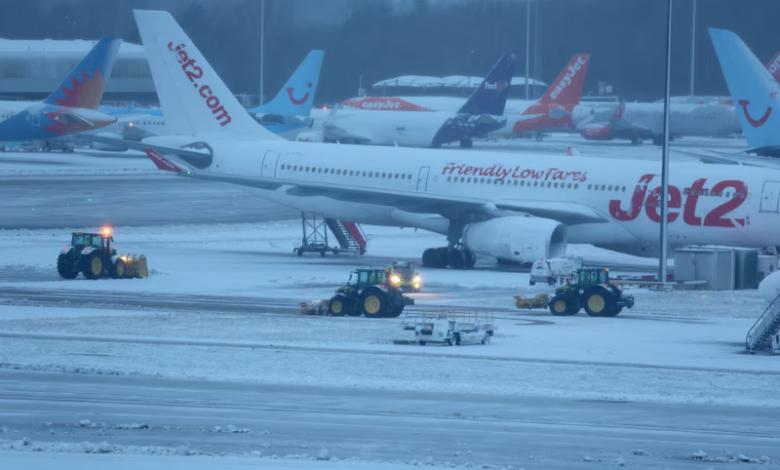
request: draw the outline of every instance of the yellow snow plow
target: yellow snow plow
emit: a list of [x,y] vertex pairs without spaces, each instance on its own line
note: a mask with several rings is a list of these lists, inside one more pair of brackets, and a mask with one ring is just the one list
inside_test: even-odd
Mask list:
[[519,309],[531,309],[536,308],[545,309],[548,307],[550,298],[548,294],[538,294],[533,297],[519,296],[514,296],[516,303],[516,307]]
[[145,255],[119,255],[119,258],[123,260],[125,264],[125,277],[131,278],[136,277],[141,278],[150,276],[149,275],[147,263]]

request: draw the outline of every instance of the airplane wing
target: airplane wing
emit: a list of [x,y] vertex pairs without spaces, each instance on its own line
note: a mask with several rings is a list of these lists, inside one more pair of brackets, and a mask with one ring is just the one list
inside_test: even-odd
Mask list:
[[122,123],[131,122],[147,118],[152,115],[140,113],[133,113],[131,114],[121,114],[113,115],[117,120],[117,122]]
[[211,164],[212,156],[204,151],[200,150],[185,148],[176,148],[147,143],[119,138],[106,137],[102,135],[78,134],[73,137],[85,142],[94,142],[146,152],[148,150],[152,150],[162,155],[175,155],[180,157],[186,162],[196,167],[205,167]]
[[678,149],[674,149],[675,152],[697,158],[703,163],[736,165],[760,167],[776,169],[780,166],[780,162],[771,158],[753,157],[748,155],[727,153],[713,150],[707,150],[708,153],[688,151]]

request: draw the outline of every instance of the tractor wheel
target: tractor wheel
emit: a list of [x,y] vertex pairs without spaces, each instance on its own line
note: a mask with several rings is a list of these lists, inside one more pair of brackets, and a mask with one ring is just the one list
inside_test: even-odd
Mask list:
[[388,302],[387,295],[382,291],[376,288],[370,288],[364,292],[360,299],[360,307],[363,314],[369,318],[381,318],[388,312]]
[[113,265],[111,269],[111,277],[114,279],[120,279],[126,277],[126,266],[125,262],[118,257],[116,261]]
[[592,288],[585,292],[583,300],[584,300],[584,307],[588,315],[594,317],[615,316],[611,313],[616,310],[611,293],[602,288]]
[[465,267],[466,269],[470,269],[474,267],[476,263],[477,259],[475,254],[473,251],[466,249],[463,250],[464,256],[464,261]]
[[433,248],[429,248],[424,251],[422,257],[422,263],[424,267],[434,267],[437,265],[438,255],[437,249]]
[[330,301],[328,311],[328,315],[333,316],[343,316],[349,312],[349,303],[347,298],[343,295],[335,295]]
[[102,257],[100,251],[94,251],[89,254],[86,260],[84,260],[84,264],[83,273],[86,278],[92,280],[99,279],[103,274],[104,269],[104,265]]
[[68,253],[62,253],[58,256],[57,265],[57,270],[60,276],[64,279],[75,279],[79,273],[78,269],[75,269],[69,259]]
[[551,312],[554,316],[569,316],[577,313],[575,310],[572,314],[572,307],[566,299],[557,296],[552,298],[549,304],[549,308]]

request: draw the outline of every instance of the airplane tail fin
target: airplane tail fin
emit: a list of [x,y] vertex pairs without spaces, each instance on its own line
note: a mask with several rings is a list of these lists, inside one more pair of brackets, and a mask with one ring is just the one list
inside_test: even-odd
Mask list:
[[619,105],[616,110],[612,118],[614,120],[622,120],[625,109],[626,103],[625,98]]
[[309,116],[313,105],[324,55],[323,50],[311,50],[283,87],[269,103],[247,110],[252,113],[259,113],[287,115]]
[[134,10],[134,14],[147,57],[157,93],[166,118],[166,123],[172,134],[189,135],[204,133],[229,133],[269,140],[278,140],[282,139],[264,128],[249,115],[169,12],[158,11]]
[[122,39],[116,38],[102,38],[59,86],[43,102],[47,104],[77,108],[98,109],[107,83],[111,75],[112,68],[119,48],[122,43]]
[[779,111],[773,108],[780,108],[780,85],[740,38],[731,31],[709,28],[709,32],[734,104],[735,110],[748,143],[752,147],[762,147],[780,144],[780,133],[777,128],[780,123]]
[[772,75],[776,81],[780,82],[780,50],[766,66],[767,69]]
[[505,107],[514,70],[514,66],[516,59],[516,55],[512,53],[506,53],[499,60],[477,89],[457,113],[462,114],[479,115],[486,114],[500,116],[504,114]]
[[583,89],[589,63],[589,54],[576,54],[562,71],[556,79],[550,86],[545,94],[539,99],[538,103],[543,104],[550,104],[554,103],[564,105],[575,105],[579,104]]

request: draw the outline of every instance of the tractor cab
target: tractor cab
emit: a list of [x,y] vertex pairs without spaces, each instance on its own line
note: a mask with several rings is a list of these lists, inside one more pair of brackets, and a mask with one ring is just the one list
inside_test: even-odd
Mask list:
[[609,269],[600,270],[602,269],[581,269],[577,271],[577,284],[582,287],[586,287],[595,284],[609,284]]
[[113,236],[108,233],[92,233],[74,232],[72,235],[71,246],[77,248],[83,248],[88,247],[110,251],[111,251],[110,243],[114,241]]

